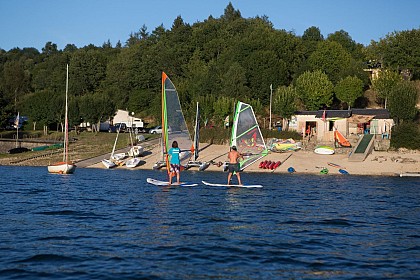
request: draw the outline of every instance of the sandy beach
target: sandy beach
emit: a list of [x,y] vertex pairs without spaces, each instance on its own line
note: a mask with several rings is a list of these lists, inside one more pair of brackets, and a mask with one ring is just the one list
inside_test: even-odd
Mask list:
[[[267,156],[256,162],[243,172],[261,172],[277,174],[288,173],[288,168],[292,167],[296,170],[296,174],[319,174],[322,167],[327,167],[330,174],[339,174],[339,168],[328,166],[329,162],[336,164],[353,175],[393,176],[398,175],[403,172],[420,172],[420,151],[403,150],[394,152],[380,152],[374,151],[362,162],[352,162],[348,161],[348,154],[319,155],[311,151],[297,150],[299,151],[282,153],[270,152]],[[201,143],[199,161],[207,161],[222,162],[226,160],[230,146]],[[136,169],[153,169],[153,164],[160,160],[160,149],[158,145],[154,145],[148,150],[146,150],[141,163]],[[282,163],[277,169],[273,170],[259,168],[259,163],[266,160],[279,161]],[[215,165],[211,165],[206,171],[211,171],[222,172],[222,168]],[[85,167],[94,168],[103,168],[105,167],[99,162]],[[117,168],[127,168],[123,166]]]

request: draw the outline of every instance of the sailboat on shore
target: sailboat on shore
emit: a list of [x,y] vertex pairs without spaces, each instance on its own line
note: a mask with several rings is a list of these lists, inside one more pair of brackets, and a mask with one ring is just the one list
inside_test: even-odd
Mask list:
[[69,162],[68,155],[69,138],[68,133],[68,85],[69,71],[69,67],[67,63],[66,76],[66,87],[65,110],[65,120],[64,127],[63,156],[63,161],[59,162],[56,163],[48,166],[48,172],[52,173],[63,174],[73,174],[77,166],[70,161]]
[[121,123],[118,128],[116,137],[114,143],[112,151],[109,159],[104,159],[101,161],[104,166],[108,169],[113,168],[117,166],[117,162],[121,161],[125,156],[125,153],[114,154],[120,131],[121,125]]
[[134,145],[132,135],[132,130],[131,128],[129,129],[130,137],[131,147],[127,154],[131,158],[126,161],[125,163],[126,167],[130,168],[134,168],[140,164],[140,159],[137,157],[140,156],[143,152],[143,147],[139,145]]
[[198,160],[199,156],[199,138],[200,132],[199,134],[200,128],[200,115],[199,104],[197,101],[196,114],[195,125],[195,129],[193,145],[193,152],[192,159],[188,161],[187,166],[187,168],[196,167],[198,167],[199,171],[203,171],[209,167],[210,166],[210,162],[203,162]]

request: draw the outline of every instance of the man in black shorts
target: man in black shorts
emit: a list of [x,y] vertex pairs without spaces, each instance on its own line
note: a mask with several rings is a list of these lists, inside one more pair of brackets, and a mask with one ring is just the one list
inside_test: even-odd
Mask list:
[[228,172],[229,170],[228,179],[228,185],[229,185],[231,180],[232,174],[234,174],[235,173],[238,179],[238,184],[241,185],[242,185],[240,175],[240,166],[239,159],[244,157],[242,157],[242,156],[237,150],[236,146],[232,146],[231,149],[231,150],[228,154],[229,163],[228,166]]

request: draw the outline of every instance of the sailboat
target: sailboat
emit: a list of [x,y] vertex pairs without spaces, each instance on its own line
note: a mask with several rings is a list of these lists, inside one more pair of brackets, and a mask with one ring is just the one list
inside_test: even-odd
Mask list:
[[168,167],[167,160],[168,160],[167,153],[171,147],[173,141],[177,141],[179,149],[181,150],[180,157],[181,166],[187,166],[188,162],[191,157],[193,149],[192,142],[180,104],[178,94],[174,85],[167,75],[162,71],[162,126],[161,143],[162,159],[154,165],[153,169],[159,169],[165,166]]
[[240,162],[240,169],[241,171],[268,154],[268,150],[263,138],[253,110],[251,105],[238,101],[236,107],[231,135],[230,146],[236,146],[239,153],[241,153],[244,158]]
[[190,160],[187,165],[187,168],[194,167],[198,167],[199,171],[203,171],[209,167],[210,163],[208,162],[204,162],[198,161],[199,153],[199,139],[200,121],[200,117],[199,104],[197,101],[196,114],[195,125],[195,129],[193,145],[193,160]]
[[143,152],[143,147],[138,145],[134,145],[133,143],[132,134],[132,130],[130,127],[129,131],[130,135],[131,147],[129,151],[128,152],[128,156],[132,157],[125,162],[126,167],[131,168],[133,168],[140,164],[140,159],[137,157],[140,156]]
[[110,159],[104,159],[101,161],[104,166],[109,169],[117,166],[117,165],[116,161],[120,161],[121,160],[125,157],[125,153],[115,154],[114,154],[121,126],[121,123],[120,123],[114,143],[112,151],[110,157]]
[[77,166],[70,161],[69,162],[68,155],[68,147],[69,143],[68,134],[68,85],[69,71],[69,67],[67,63],[66,76],[66,88],[65,111],[65,119],[64,132],[64,136],[63,147],[64,145],[63,154],[63,161],[48,166],[48,172],[52,173],[65,174],[73,174]]

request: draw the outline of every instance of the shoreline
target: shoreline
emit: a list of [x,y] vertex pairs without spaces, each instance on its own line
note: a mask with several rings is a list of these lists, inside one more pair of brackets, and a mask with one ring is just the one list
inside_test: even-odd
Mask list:
[[[279,153],[271,152],[265,157],[256,162],[243,171],[245,173],[260,173],[289,174],[288,168],[293,167],[297,174],[320,174],[321,169],[324,167],[328,168],[329,174],[336,175],[342,175],[339,171],[340,168],[344,169],[351,175],[391,176],[399,176],[400,173],[420,171],[420,152],[411,150],[379,152],[374,150],[363,162],[352,162],[348,161],[348,154],[319,155],[311,151],[298,150],[298,151]],[[223,162],[227,159],[228,145],[218,145],[201,143],[199,161],[207,162],[205,161]],[[153,170],[154,163],[160,160],[160,151],[159,147],[154,147],[146,155],[141,157],[142,164],[133,170]],[[279,161],[282,163],[275,170],[259,168],[260,161]],[[205,171],[223,172],[221,167],[214,165],[210,165]],[[85,167],[87,168],[106,168],[99,162]],[[332,162],[340,167],[332,167],[327,164]],[[116,168],[130,169],[124,166]],[[199,170],[196,168],[192,168],[188,170]]]
[[[411,172],[420,172],[420,151],[414,150],[401,149],[397,151],[373,151],[363,162],[352,162],[348,161],[348,153],[336,153],[332,155],[322,155],[314,153],[313,151],[301,150],[279,153],[270,151],[268,155],[257,161],[242,172],[247,173],[260,173],[289,174],[288,168],[292,167],[296,170],[295,174],[320,174],[321,169],[324,167],[328,169],[328,174],[335,175],[342,175],[339,171],[340,167],[352,175],[389,176],[398,176],[402,173]],[[128,168],[124,166],[115,167],[136,170],[153,170],[153,166],[157,161],[161,160],[161,151],[158,139],[151,139],[137,144],[144,147],[144,154],[140,157],[141,161],[140,165],[134,168]],[[227,158],[227,154],[229,150],[229,145],[220,145],[205,143],[200,143],[200,154],[198,160],[202,162],[224,162]],[[0,158],[0,166],[47,166],[52,159],[51,157],[35,156],[21,160],[15,160],[18,158],[11,156]],[[78,152],[76,148],[70,157],[75,163],[78,168],[99,168],[106,169],[101,162],[102,159],[109,158],[110,153],[86,158],[82,152]],[[282,163],[274,171],[270,169],[260,169],[259,165],[261,161],[273,161]],[[223,172],[222,168],[215,165],[210,165],[205,171]],[[115,152],[124,152],[128,151],[128,147],[126,147]],[[198,171],[198,168],[193,167],[188,170],[194,171]],[[332,163],[339,166],[337,167],[329,166],[328,163]]]

